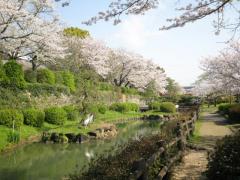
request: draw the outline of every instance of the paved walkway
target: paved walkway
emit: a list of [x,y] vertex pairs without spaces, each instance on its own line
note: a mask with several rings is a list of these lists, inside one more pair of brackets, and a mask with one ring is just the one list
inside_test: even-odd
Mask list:
[[[171,180],[203,180],[208,179],[202,173],[206,171],[207,167],[208,160],[207,159],[207,151],[199,151],[189,150],[183,158],[182,162],[180,164],[173,168],[172,173]],[[199,130],[200,138],[200,139],[197,143],[197,145],[205,148],[212,149],[214,146],[217,140],[223,137],[223,136],[231,134],[231,130],[227,127],[227,123],[225,119],[221,116],[217,114],[213,113],[205,113],[203,116],[203,121]]]

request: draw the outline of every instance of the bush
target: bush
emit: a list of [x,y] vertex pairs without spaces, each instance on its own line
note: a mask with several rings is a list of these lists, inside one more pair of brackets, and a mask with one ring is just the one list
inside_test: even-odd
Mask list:
[[229,114],[229,119],[233,122],[240,122],[240,104],[234,104],[236,105],[232,105],[229,109],[228,116]]
[[1,125],[5,125],[11,128],[13,127],[13,123],[15,128],[19,128],[23,123],[24,118],[22,113],[20,113],[22,112],[14,109],[3,109],[5,110],[0,110],[0,123]]
[[121,86],[121,90],[123,94],[126,94],[135,95],[139,94],[138,90],[134,88],[122,87]]
[[155,102],[150,102],[148,105],[150,110],[160,111],[161,103],[157,101],[153,101]]
[[35,71],[30,70],[26,70],[24,73],[24,77],[27,82],[32,83],[36,83],[37,81],[37,72]]
[[47,95],[49,94],[60,95],[61,93],[69,95],[70,93],[70,91],[68,87],[59,85],[42,84],[40,83],[29,83],[28,85],[27,83],[26,90],[30,91],[32,95],[37,96],[47,94]]
[[240,153],[240,140],[239,142],[240,136],[240,132],[237,133],[231,136],[227,136],[222,139],[218,141],[214,151],[211,155],[209,159],[207,175],[209,179],[226,180],[239,180],[240,172],[240,157],[239,159]]
[[108,83],[100,83],[99,88],[99,90],[104,91],[113,91],[114,90],[114,86]]
[[174,113],[176,112],[176,109],[175,104],[174,104],[170,102],[163,102],[162,104],[161,102],[160,110],[161,112]]
[[179,102],[177,103],[182,104],[188,106],[195,105],[197,102],[198,101],[196,97],[189,95],[183,95],[182,97],[181,95]]
[[218,111],[225,115],[228,115],[229,111],[229,108],[233,105],[229,104],[223,103],[225,104],[220,104],[218,107]]
[[3,64],[1,60],[0,61],[0,85],[3,85],[7,83],[6,80],[7,82],[7,77],[5,71],[3,67]]
[[19,88],[21,89],[25,87],[26,83],[24,79],[24,73],[21,65],[19,65],[16,61],[12,60],[8,62],[3,65],[3,67],[7,77],[7,85],[16,88],[14,87]]
[[62,108],[66,111],[67,115],[67,119],[71,121],[76,121],[77,120],[79,116],[79,112],[77,110],[75,106],[72,106],[68,105],[70,106],[65,106]]
[[21,109],[27,107],[29,107],[31,104],[29,96],[23,91],[15,90],[7,88],[1,88],[0,86],[0,105],[1,109],[9,108],[16,109]]
[[82,106],[85,106],[83,107],[84,111],[84,113],[87,113],[85,114],[90,113],[96,116],[99,112],[98,109],[97,105],[92,103],[88,103]]
[[32,108],[28,109],[27,109],[23,111],[24,119],[24,124],[36,127],[42,127],[45,117],[45,113],[42,111]]
[[137,104],[133,103],[114,103],[110,106],[110,110],[111,110],[123,113],[125,112],[134,111],[136,112],[139,111],[139,106]]
[[47,69],[39,69],[37,72],[37,82],[41,83],[45,83],[53,85],[55,84],[55,75],[51,70]]
[[18,143],[20,140],[20,136],[19,132],[14,131],[10,131],[7,136],[7,141],[10,143]]
[[69,87],[69,89],[73,92],[76,90],[75,81],[74,75],[70,72],[68,71],[64,71],[60,74],[62,74],[63,84],[68,87]]
[[45,121],[51,124],[61,125],[65,124],[64,123],[67,119],[67,115],[66,111],[62,108],[58,107],[51,107],[53,108],[49,108],[45,110]]
[[98,107],[98,112],[102,114],[105,114],[108,109],[108,107],[104,104],[100,104],[96,107]]

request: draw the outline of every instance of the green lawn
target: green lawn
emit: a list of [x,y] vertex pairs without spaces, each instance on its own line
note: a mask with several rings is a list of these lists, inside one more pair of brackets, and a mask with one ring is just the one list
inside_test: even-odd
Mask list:
[[[62,133],[76,133],[74,134],[81,133],[85,134],[88,132],[97,128],[103,123],[115,123],[119,121],[121,119],[127,119],[133,117],[140,117],[145,115],[154,114],[165,114],[167,113],[149,111],[144,113],[136,112],[121,113],[113,111],[108,111],[104,114],[99,114],[92,124],[91,123],[88,127],[84,127],[80,124],[80,120],[76,121],[67,121],[63,126],[57,125],[53,125],[45,122],[42,128],[36,128],[24,125],[23,126],[22,125],[20,130],[21,140],[25,140],[32,136],[40,135],[44,131]],[[12,129],[4,126],[0,126],[0,151],[4,149],[8,144],[7,139],[7,135],[11,130]]]
[[193,134],[194,135],[190,137],[189,141],[192,143],[196,143],[200,141],[201,139],[201,137],[199,131],[201,127],[202,121],[201,119],[200,119],[196,121],[195,124],[195,130]]
[[212,104],[209,108],[207,104],[205,104],[201,106],[201,110],[202,112],[206,112],[213,113],[218,111],[218,104],[216,107],[213,105]]

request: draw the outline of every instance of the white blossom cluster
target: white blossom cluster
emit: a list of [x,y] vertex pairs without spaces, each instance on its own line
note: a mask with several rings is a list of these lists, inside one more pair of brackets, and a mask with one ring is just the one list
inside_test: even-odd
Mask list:
[[216,92],[236,94],[239,94],[240,90],[240,44],[236,42],[232,42],[229,47],[221,52],[220,52],[218,56],[205,59],[202,63],[202,68],[204,72],[204,74],[200,80],[198,82],[196,88],[196,93],[204,95]]
[[81,55],[83,62],[89,65],[95,69],[97,73],[107,80],[118,86],[132,86],[137,88],[140,90],[144,91],[151,82],[154,82],[157,90],[160,93],[164,93],[166,85],[166,75],[164,70],[150,60],[146,59],[140,55],[120,49],[121,50],[115,50],[108,47],[102,42],[94,39],[90,37],[83,39],[76,39],[79,44],[79,52]]
[[[173,18],[169,18],[166,20],[169,24],[161,27],[160,30],[168,30],[172,28],[181,27],[188,23],[196,21],[204,18],[210,15],[216,15],[213,22],[216,34],[219,34],[222,29],[229,29],[233,31],[234,35],[239,29],[240,25],[239,14],[240,10],[239,5],[239,0],[195,0],[189,1],[179,0],[174,4],[179,7],[174,8],[179,12],[177,16]],[[121,22],[121,17],[125,15],[143,15],[149,10],[157,8],[161,2],[161,0],[115,0],[111,1],[107,10],[100,12],[89,20],[82,23],[89,25],[91,25],[101,20],[107,21],[112,20],[114,25],[116,25]]]
[[24,57],[30,58],[30,60],[35,61],[36,65],[41,61],[50,61],[57,57],[63,57],[65,48],[63,46],[62,29],[59,22],[58,18],[54,10],[54,1],[50,0],[0,0],[0,52],[10,59],[16,59]]

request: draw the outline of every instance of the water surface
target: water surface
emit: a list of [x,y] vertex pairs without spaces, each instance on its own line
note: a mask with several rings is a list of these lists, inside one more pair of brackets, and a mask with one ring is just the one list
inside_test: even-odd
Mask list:
[[96,158],[100,155],[108,155],[108,153],[113,153],[117,150],[120,145],[124,145],[131,139],[137,139],[141,136],[146,136],[158,132],[160,129],[160,123],[153,122],[149,122],[137,121],[138,122],[131,123],[127,125],[125,124],[119,124],[118,126],[119,132],[117,136],[109,140],[95,140],[82,144],[48,144],[36,143],[25,146],[17,149],[13,152],[9,154],[0,154],[0,180],[54,180],[60,179],[69,174],[82,169],[84,165],[88,165],[90,160]]

